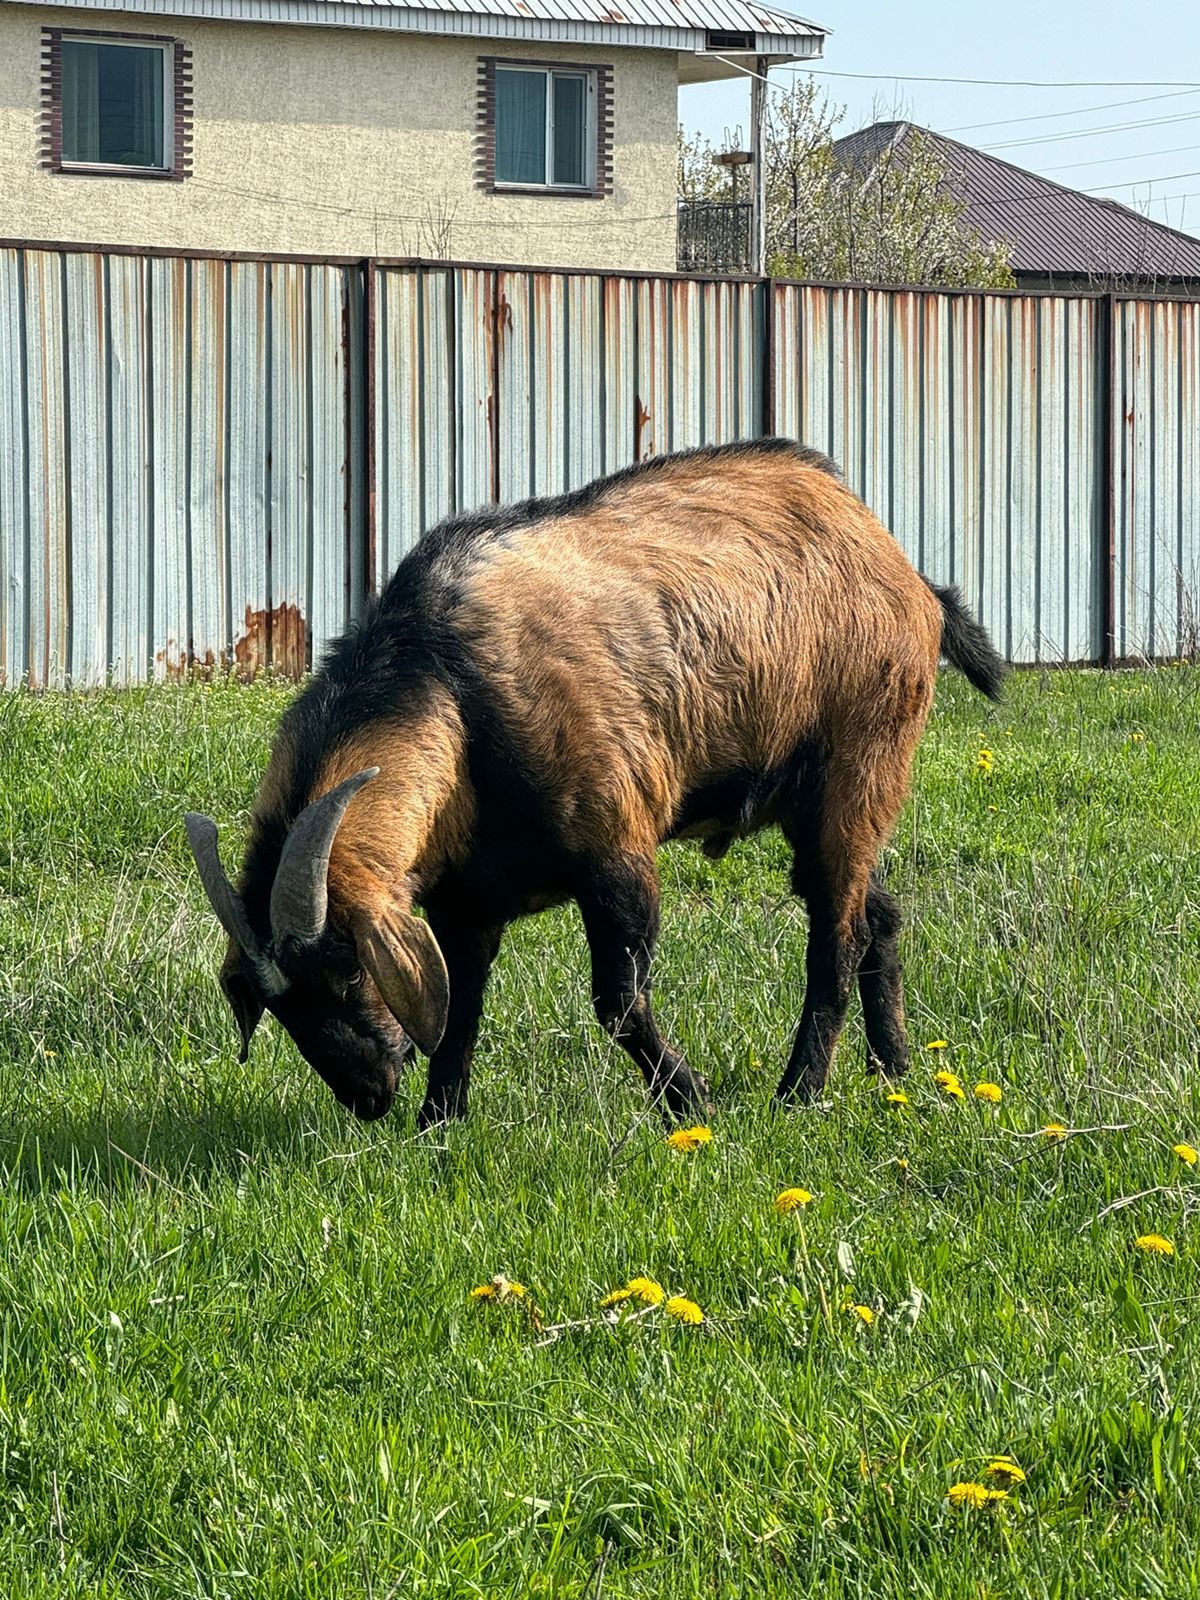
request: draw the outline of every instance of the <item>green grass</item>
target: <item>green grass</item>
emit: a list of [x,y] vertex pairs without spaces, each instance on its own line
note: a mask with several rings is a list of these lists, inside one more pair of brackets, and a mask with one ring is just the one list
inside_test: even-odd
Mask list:
[[[769,1102],[801,1004],[803,919],[785,893],[785,854],[774,837],[740,847],[716,868],[682,847],[663,852],[666,899],[658,981],[662,1021],[714,1084],[713,1144],[691,1156],[666,1149],[629,1065],[591,1021],[577,914],[548,914],[511,931],[491,991],[469,1125],[418,1139],[416,1074],[391,1119],[368,1128],[351,1122],[271,1023],[243,1069],[214,980],[219,938],[187,857],[179,815],[194,803],[216,815],[232,858],[285,689],[218,684],[79,698],[0,697],[0,1594],[18,1596],[646,1596],[1165,1597],[1200,1594],[1200,1498],[1195,1460],[1200,1396],[1200,1176],[1171,1154],[1177,1140],[1200,1144],[1200,808],[1196,796],[1200,671],[1135,674],[1020,676],[997,712],[947,678],[887,870],[909,913],[904,944],[915,1063],[908,1110],[891,1111],[864,1072],[857,1019],[843,1042],[827,1112],[774,1115]],[[596,1319],[598,1296],[642,1270],[705,1307],[700,1329],[654,1315],[611,1328]],[[998,1450],[1018,1456],[1029,1481],[999,1513],[953,1512],[943,1497]],[[548,1323],[581,1323],[544,1344],[521,1307],[472,1304],[467,1292],[500,1271],[527,1284]],[[774,1194],[792,1184],[816,1193],[800,1221],[775,1214]],[[1136,1254],[1130,1242],[1151,1229],[1175,1240],[1173,1261]],[[961,1074],[969,1101],[956,1106],[933,1083],[940,1065]],[[1004,1086],[996,1112],[969,1096],[980,1078]],[[1035,1135],[1051,1119],[1082,1130],[1057,1146]],[[842,1309],[849,1294],[878,1313],[871,1329]],[[981,734],[996,754],[991,777],[975,770]]]

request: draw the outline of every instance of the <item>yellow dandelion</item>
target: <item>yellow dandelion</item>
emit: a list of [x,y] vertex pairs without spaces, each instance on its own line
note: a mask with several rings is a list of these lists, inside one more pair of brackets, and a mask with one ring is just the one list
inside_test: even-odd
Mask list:
[[704,1320],[704,1316],[699,1306],[691,1300],[682,1296],[674,1296],[666,1300],[664,1309],[669,1316],[687,1325],[700,1325]]
[[1002,1090],[999,1085],[991,1082],[980,1082],[974,1086],[974,1097],[992,1104],[998,1104],[1002,1098]]
[[886,1103],[893,1106],[900,1107],[909,1105],[909,1098],[905,1092],[897,1090],[890,1092],[886,1095]]
[[787,1188],[776,1197],[775,1204],[776,1210],[782,1215],[790,1214],[808,1204],[814,1199],[813,1195],[804,1188]]
[[938,1073],[936,1079],[940,1088],[945,1095],[961,1102],[965,1100],[965,1093],[957,1076],[951,1073]]
[[937,1085],[943,1089],[948,1087],[953,1084],[958,1084],[960,1080],[956,1074],[947,1070],[943,1070],[936,1073],[934,1080]]
[[976,769],[985,773],[992,773],[994,765],[994,753],[990,750],[985,748],[980,750],[976,762]]
[[1044,1138],[1052,1142],[1060,1142],[1066,1139],[1068,1135],[1068,1129],[1062,1123],[1054,1122],[1043,1127],[1040,1132]]
[[1008,1499],[1007,1489],[993,1488],[977,1482],[961,1482],[951,1486],[947,1493],[947,1498],[952,1506],[959,1508],[969,1507],[975,1509],[983,1509]]
[[525,1286],[518,1282],[508,1279],[504,1274],[496,1274],[489,1284],[481,1285],[470,1291],[470,1298],[477,1300],[487,1300],[494,1299],[501,1302],[515,1298],[524,1298],[526,1294]]
[[902,1173],[907,1174],[910,1169],[910,1163],[908,1159],[903,1157],[898,1157],[895,1162],[896,1166]]
[[1134,730],[1129,736],[1130,742],[1136,743],[1143,742],[1145,737],[1143,732]]
[[926,1048],[929,1050],[940,1051],[948,1048],[948,1041],[941,1039],[937,1039],[927,1043]]
[[629,1295],[647,1305],[661,1305],[666,1297],[665,1292],[657,1282],[646,1277],[635,1277],[629,1281],[626,1287]]
[[1157,1233],[1151,1233],[1136,1238],[1133,1242],[1135,1248],[1146,1253],[1170,1257],[1175,1255],[1175,1246],[1171,1241]]
[[1173,1153],[1184,1163],[1189,1166],[1195,1166],[1200,1158],[1200,1153],[1189,1144],[1181,1142],[1173,1146]]
[[665,1141],[670,1148],[684,1152],[692,1152],[712,1141],[711,1129],[701,1126],[691,1128],[676,1130],[667,1136]]
[[876,1314],[872,1308],[864,1304],[851,1304],[844,1308],[846,1313],[857,1317],[863,1325],[870,1327],[876,1319]]
[[984,1470],[984,1476],[990,1478],[1003,1487],[1007,1488],[1026,1483],[1026,1475],[1012,1457],[993,1457]]
[[611,1291],[600,1300],[599,1305],[603,1310],[623,1304],[633,1297],[633,1290],[627,1286]]

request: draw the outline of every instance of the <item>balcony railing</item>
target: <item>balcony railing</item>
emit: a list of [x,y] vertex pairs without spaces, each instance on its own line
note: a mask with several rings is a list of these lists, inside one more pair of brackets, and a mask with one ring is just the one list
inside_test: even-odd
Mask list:
[[680,271],[743,274],[750,272],[751,206],[749,202],[694,201],[679,200],[678,205],[677,238],[677,266]]

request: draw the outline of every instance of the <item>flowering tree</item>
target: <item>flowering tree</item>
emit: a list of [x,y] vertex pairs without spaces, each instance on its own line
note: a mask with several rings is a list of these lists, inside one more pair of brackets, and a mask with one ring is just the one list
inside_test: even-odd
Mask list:
[[[830,107],[813,82],[798,81],[787,94],[769,97],[764,147],[768,271],[776,275],[830,281],[927,284],[933,286],[1011,287],[1014,283],[1006,244],[985,241],[966,219],[966,208],[950,188],[947,169],[934,146],[918,132],[906,139],[901,151],[886,150],[867,172],[837,160],[833,131],[844,113]],[[699,135],[688,137],[680,129],[678,194],[686,200],[728,199],[728,178],[713,161],[714,147]]]

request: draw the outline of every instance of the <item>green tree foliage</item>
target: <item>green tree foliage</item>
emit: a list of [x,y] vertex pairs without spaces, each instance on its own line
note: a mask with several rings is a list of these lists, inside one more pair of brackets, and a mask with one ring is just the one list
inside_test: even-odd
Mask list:
[[[908,136],[900,150],[886,150],[867,172],[839,161],[834,148],[834,130],[844,114],[829,104],[813,83],[798,81],[788,93],[769,96],[765,143],[768,270],[774,275],[826,281],[922,284],[945,287],[1013,287],[1007,243],[987,241],[967,222],[965,205],[954,195],[945,163],[932,143],[918,131]],[[730,177],[713,159],[717,149],[700,135],[687,136],[680,128],[679,195],[686,200],[718,200],[730,197]]]

